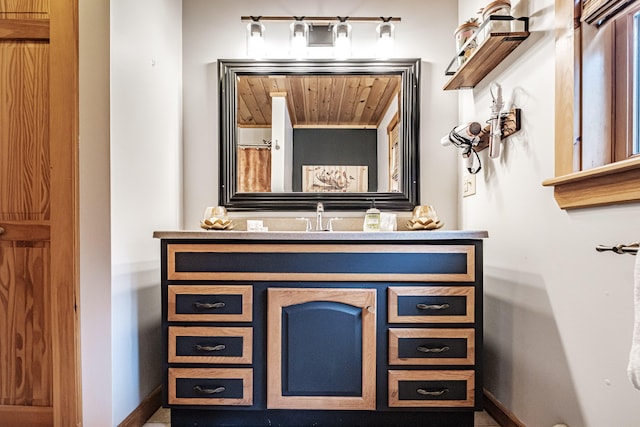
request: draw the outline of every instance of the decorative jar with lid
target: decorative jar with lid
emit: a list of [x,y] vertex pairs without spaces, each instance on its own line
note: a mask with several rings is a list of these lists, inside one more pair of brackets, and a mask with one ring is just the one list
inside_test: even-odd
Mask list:
[[[481,10],[482,20],[484,22],[491,16],[510,16],[511,10],[511,4],[509,0],[498,0],[491,2]],[[489,23],[485,27],[487,33],[504,32],[509,32],[511,27],[510,21],[495,20]]]
[[465,48],[464,52],[460,52],[461,48],[470,40],[479,28],[478,18],[472,18],[459,26],[454,32],[454,35],[456,43],[456,52],[458,52],[458,66],[462,65],[466,60],[475,50],[477,46],[476,40],[471,41]]

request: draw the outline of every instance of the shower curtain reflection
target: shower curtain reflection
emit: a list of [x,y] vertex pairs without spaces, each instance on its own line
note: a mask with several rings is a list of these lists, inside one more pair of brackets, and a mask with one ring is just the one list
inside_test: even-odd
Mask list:
[[270,148],[258,147],[239,147],[237,150],[237,175],[238,193],[271,192],[271,153]]

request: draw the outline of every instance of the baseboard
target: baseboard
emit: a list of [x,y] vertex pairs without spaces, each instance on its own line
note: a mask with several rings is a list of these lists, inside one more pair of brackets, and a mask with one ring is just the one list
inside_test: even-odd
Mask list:
[[151,392],[126,419],[121,422],[117,427],[142,427],[151,416],[160,408],[162,400],[161,386],[159,386]]
[[484,398],[483,401],[485,411],[494,418],[497,423],[502,427],[527,427],[519,419],[500,402],[498,401],[496,397],[487,390],[483,389]]

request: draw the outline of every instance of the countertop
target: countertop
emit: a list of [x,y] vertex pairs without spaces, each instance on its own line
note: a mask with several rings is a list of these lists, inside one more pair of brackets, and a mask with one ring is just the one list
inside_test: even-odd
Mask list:
[[216,230],[177,230],[175,231],[155,231],[152,237],[160,239],[244,240],[283,241],[303,241],[307,240],[316,241],[410,241],[466,239],[482,239],[488,237],[488,232],[483,230],[439,230],[378,232],[344,231],[323,232],[319,231],[306,232],[294,231],[277,231],[259,232]]

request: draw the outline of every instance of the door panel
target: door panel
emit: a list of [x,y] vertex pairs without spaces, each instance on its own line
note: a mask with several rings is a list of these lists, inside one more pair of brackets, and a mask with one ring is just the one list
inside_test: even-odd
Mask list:
[[[50,195],[51,151],[50,146],[49,41],[0,39],[0,426],[11,425],[19,419],[22,426],[44,426],[53,424],[53,367],[50,221]],[[0,22],[1,28],[9,28],[12,34],[28,34],[32,25],[25,25],[26,32],[19,29],[25,20],[7,19]],[[29,12],[28,2],[0,2],[0,10],[12,12]],[[38,2],[30,2],[37,8]]]
[[0,324],[0,401],[0,405],[52,406],[52,388],[51,384],[52,370],[49,280],[49,243],[9,242],[1,241],[0,246],[0,318],[9,320]]
[[362,394],[362,365],[363,361],[361,309],[347,304],[328,301],[314,301],[282,308],[282,358],[288,362],[283,364],[282,376],[283,396],[358,396]]
[[50,204],[49,199],[50,168],[48,96],[48,44],[37,42],[1,42],[0,47],[0,92],[3,96],[0,100],[0,138],[0,221],[44,221],[49,219]]

